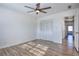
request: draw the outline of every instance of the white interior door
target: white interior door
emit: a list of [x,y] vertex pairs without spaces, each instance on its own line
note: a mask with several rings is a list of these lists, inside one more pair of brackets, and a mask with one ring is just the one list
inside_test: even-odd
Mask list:
[[75,29],[74,36],[75,36],[74,39],[75,39],[74,42],[75,47],[78,52],[79,50],[79,12],[77,11],[76,10],[76,15],[74,19],[74,31]]

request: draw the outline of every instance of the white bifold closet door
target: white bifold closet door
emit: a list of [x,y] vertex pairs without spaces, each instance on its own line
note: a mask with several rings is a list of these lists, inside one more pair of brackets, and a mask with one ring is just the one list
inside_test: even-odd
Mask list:
[[52,20],[41,20],[40,23],[40,27],[41,37],[40,35],[41,39],[49,40],[51,35],[53,34],[51,34],[52,32],[52,27],[53,23],[52,25]]

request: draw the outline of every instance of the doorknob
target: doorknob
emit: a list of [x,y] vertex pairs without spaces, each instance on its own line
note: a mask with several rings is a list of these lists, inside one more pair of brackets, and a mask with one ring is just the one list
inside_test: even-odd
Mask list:
[[79,32],[75,32],[75,34],[79,34]]

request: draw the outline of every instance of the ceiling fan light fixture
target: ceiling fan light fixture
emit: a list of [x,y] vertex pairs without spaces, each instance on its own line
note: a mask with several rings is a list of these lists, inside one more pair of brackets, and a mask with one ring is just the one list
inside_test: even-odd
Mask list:
[[35,11],[38,13],[41,11],[37,10]]

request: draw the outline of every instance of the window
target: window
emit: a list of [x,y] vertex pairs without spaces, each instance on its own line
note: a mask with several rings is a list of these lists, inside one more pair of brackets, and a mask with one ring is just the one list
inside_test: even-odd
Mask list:
[[73,31],[73,26],[68,26],[68,31]]

